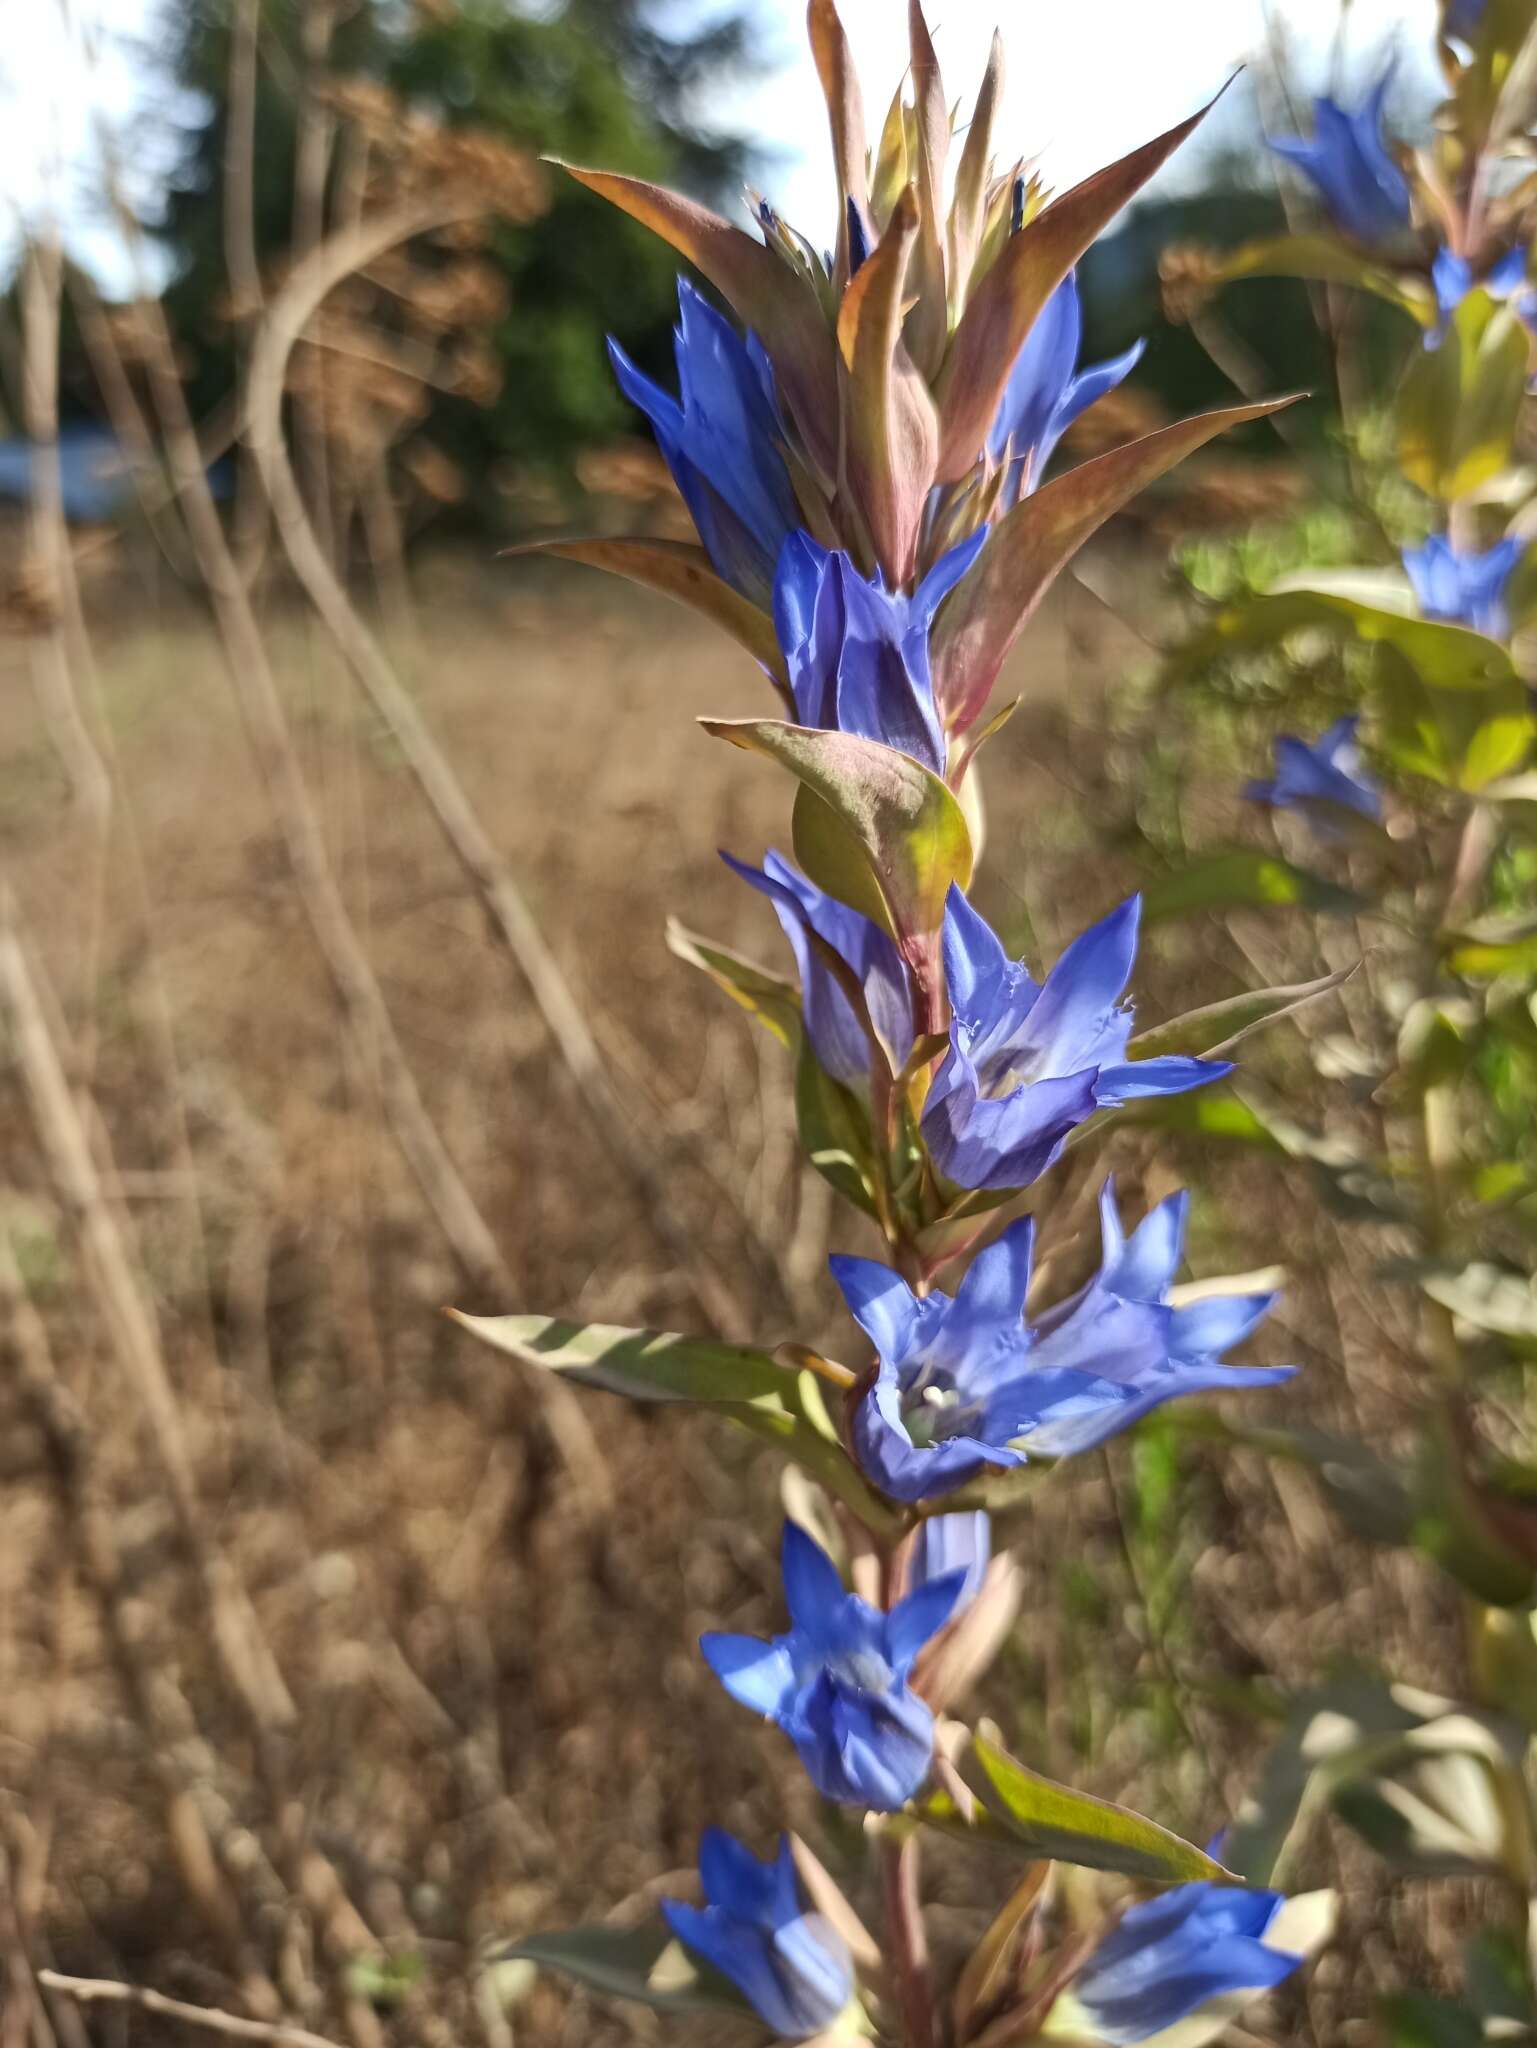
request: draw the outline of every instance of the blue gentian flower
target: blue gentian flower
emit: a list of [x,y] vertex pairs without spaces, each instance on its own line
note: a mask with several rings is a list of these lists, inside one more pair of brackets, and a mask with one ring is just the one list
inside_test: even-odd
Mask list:
[[912,1542],[907,1569],[907,1584],[912,1590],[957,1569],[966,1574],[956,1612],[968,1605],[981,1590],[991,1559],[991,1519],[985,1510],[930,1516],[921,1522]]
[[940,558],[911,596],[887,591],[878,575],[867,582],[846,554],[825,549],[804,532],[792,533],[780,553],[773,597],[774,621],[800,721],[805,726],[857,735],[909,753],[939,776],[944,774],[946,749],[944,729],[934,695],[929,653],[929,630],[940,604],[971,567],[988,535],[985,527]]
[[1487,6],[1487,0],[1446,0],[1444,16],[1444,32],[1468,43],[1472,42],[1480,29]]
[[1338,830],[1330,815],[1342,807],[1376,823],[1381,820],[1382,804],[1380,788],[1364,768],[1356,738],[1359,719],[1352,715],[1340,718],[1312,743],[1293,735],[1280,735],[1275,742],[1275,774],[1272,779],[1251,781],[1244,792],[1248,799],[1277,808],[1300,808],[1317,831],[1327,836]]
[[1083,1964],[1064,2003],[1083,2012],[1094,2037],[1116,2048],[1130,2048],[1178,2022],[1209,2000],[1233,1992],[1271,1990],[1299,1968],[1304,1957],[1267,1947],[1262,1939],[1285,1900],[1278,1892],[1222,1887],[1200,1882],[1176,1887],[1158,1897],[1131,1907]]
[[1134,962],[1141,899],[1131,898],[1072,943],[1041,985],[1005,954],[1001,943],[957,887],[951,886],[945,917],[942,950],[952,1015],[950,1045],[931,1086],[921,1128],[936,1165],[953,1182],[967,1189],[1013,1189],[1029,1185],[1055,1161],[1069,1133],[1097,1110],[1141,1098],[1183,1092],[1219,1079],[1232,1069],[1227,1063],[1175,1056],[1129,1061],[1126,1053],[1133,1023],[1131,1007],[1121,1002]]
[[1510,302],[1518,318],[1531,330],[1537,331],[1537,289],[1529,279],[1529,250],[1519,245],[1512,247],[1480,275],[1475,275],[1471,262],[1443,246],[1432,261],[1432,282],[1437,308],[1437,322],[1424,336],[1425,349],[1438,348],[1458,307],[1474,288],[1481,288],[1497,301]]
[[891,938],[870,920],[819,889],[773,850],[758,870],[722,853],[729,868],[770,899],[796,958],[801,983],[803,1025],[820,1065],[837,1081],[860,1092],[868,1087],[872,1053],[865,1031],[836,976],[810,935],[815,934],[845,962],[862,989],[871,1021],[895,1072],[905,1065],[913,1045],[912,994],[900,956]]
[[663,1899],[662,1912],[673,1933],[709,1965],[735,1984],[775,2036],[800,2041],[827,2030],[848,2007],[854,1992],[853,1968],[846,1944],[827,1919],[804,1910],[789,1839],[782,1836],[776,1857],[763,1863],[725,1831],[711,1827],[701,1840],[699,1867],[706,1904],[702,1909]]
[[908,1503],[935,1498],[992,1470],[1019,1466],[1032,1453],[1057,1458],[1096,1448],[1167,1401],[1185,1394],[1271,1384],[1290,1377],[1293,1368],[1233,1368],[1220,1363],[1219,1354],[1248,1335],[1274,1303],[1271,1295],[1213,1297],[1176,1309],[1166,1299],[1182,1255],[1186,1196],[1172,1198],[1151,1212],[1128,1241],[1122,1234],[1109,1183],[1101,1198],[1104,1250],[1103,1269],[1084,1289],[1030,1326],[1024,1320],[1033,1242],[1031,1218],[1013,1224],[973,1262],[953,1298],[937,1291],[917,1298],[900,1276],[878,1262],[837,1256],[829,1263],[852,1314],[877,1350],[878,1376],[855,1407],[851,1435],[860,1464],[885,1493]]
[[831,1800],[879,1811],[897,1811],[921,1788],[933,1760],[933,1712],[906,1683],[919,1652],[949,1619],[961,1595],[966,1573],[954,1570],[920,1587],[885,1613],[845,1589],[831,1560],[801,1528],[787,1522],[783,1536],[782,1566],[790,1632],[768,1642],[742,1635],[711,1633],[700,1639],[705,1658],[732,1697],[772,1721],[791,1738],[816,1789]]
[[1445,536],[1433,535],[1418,548],[1405,550],[1402,558],[1421,614],[1425,619],[1462,624],[1501,641],[1511,632],[1506,592],[1508,580],[1526,545],[1522,538],[1509,536],[1483,552],[1459,552]]
[[1360,107],[1352,112],[1327,95],[1314,100],[1314,138],[1272,138],[1270,148],[1301,170],[1314,183],[1338,226],[1355,240],[1369,246],[1387,240],[1410,224],[1412,203],[1408,183],[1382,138],[1382,115],[1392,76],[1389,70]]
[[1142,340],[1115,358],[1082,371],[1077,368],[1082,336],[1081,306],[1075,274],[1070,272],[1050,297],[1019,351],[988,439],[988,452],[994,463],[1007,465],[998,508],[1004,511],[1035,489],[1062,435],[1087,408],[1122,382],[1144,353]]
[[[1189,1197],[1182,1191],[1157,1204],[1127,1238],[1120,1223],[1112,1181],[1101,1190],[1102,1265],[1098,1274],[1078,1293],[1036,1321],[1033,1366],[1037,1374],[1090,1375],[1097,1381],[1071,1402],[1060,1402],[1031,1435],[1030,1448],[1042,1455],[1061,1457],[1094,1450],[1171,1399],[1199,1393],[1246,1390],[1283,1383],[1295,1376],[1295,1367],[1233,1367],[1222,1362],[1222,1354],[1248,1337],[1275,1305],[1276,1293],[1208,1294],[1181,1306],[1170,1305],[1169,1296],[1183,1256]],[[1126,1316],[1131,1307],[1156,1313],[1160,1321],[1156,1352],[1121,1346],[1122,1334],[1138,1329]]]
[[718,574],[741,593],[767,608],[778,552],[800,516],[786,465],[772,367],[755,334],[744,337],[690,285],[679,279],[680,320],[674,335],[681,403],[641,372],[612,338],[609,354],[623,393],[645,414]]

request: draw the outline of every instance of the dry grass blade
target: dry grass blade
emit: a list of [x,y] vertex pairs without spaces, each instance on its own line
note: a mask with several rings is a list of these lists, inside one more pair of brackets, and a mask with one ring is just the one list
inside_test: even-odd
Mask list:
[[79,1978],[46,1968],[36,1971],[37,1983],[43,1988],[82,2004],[117,2004],[237,2040],[274,2044],[272,2048],[337,2048],[336,2042],[293,2024],[252,2020],[217,2009],[193,2005],[160,1993],[111,1980]]

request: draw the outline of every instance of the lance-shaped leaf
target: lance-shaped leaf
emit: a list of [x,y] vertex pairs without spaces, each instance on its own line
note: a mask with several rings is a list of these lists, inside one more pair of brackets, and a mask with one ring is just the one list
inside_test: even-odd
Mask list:
[[792,984],[729,949],[692,933],[675,918],[669,918],[666,928],[666,942],[672,954],[705,972],[730,998],[761,1021],[780,1043],[793,1050],[800,1043],[801,1009],[798,992]]
[[965,303],[971,274],[981,242],[987,211],[992,130],[1002,92],[1004,72],[1004,48],[1000,34],[995,29],[986,68],[958,166],[948,225],[947,258],[951,324],[958,320]]
[[1250,1034],[1341,987],[1358,969],[1353,965],[1311,981],[1241,993],[1181,1015],[1132,1038],[1127,1049],[1132,1060],[1176,1054],[1200,1056],[1226,1054]]
[[974,2023],[988,2014],[1009,1987],[1021,1936],[1029,1926],[1041,1901],[1052,1866],[1044,1861],[1031,1865],[960,1971],[952,2001],[956,2039],[968,2042],[978,2030]]
[[1511,461],[1517,427],[1526,394],[1530,338],[1515,313],[1480,290],[1469,293],[1455,311],[1437,347],[1418,352],[1405,378],[1398,405],[1398,454],[1405,475],[1427,493],[1449,503],[1459,500],[1499,476]]
[[907,754],[856,736],[772,722],[704,720],[705,730],[740,747],[763,754],[789,768],[804,786],[796,807],[794,842],[800,864],[819,887],[884,925],[930,998],[938,998],[938,937],[950,885],[968,886],[973,854],[961,805],[942,781]]
[[1221,612],[1186,646],[1174,667],[1180,673],[1238,649],[1255,649],[1278,644],[1300,630],[1317,629],[1372,645],[1390,646],[1400,653],[1428,685],[1444,689],[1484,690],[1514,674],[1509,651],[1492,639],[1457,624],[1415,618],[1388,608],[1362,603],[1331,589],[1292,589],[1264,595]]
[[1529,1276],[1485,1263],[1473,1263],[1462,1267],[1434,1266],[1419,1273],[1420,1286],[1430,1298],[1473,1327],[1496,1334],[1537,1341],[1537,1282]]
[[940,67],[919,0],[909,0],[910,65],[915,97],[914,118],[915,161],[914,168],[918,217],[918,240],[913,269],[914,297],[907,324],[908,351],[926,378],[935,377],[943,360],[948,336],[948,319],[944,241],[944,202],[945,168],[950,136],[950,118]]
[[938,423],[932,399],[902,340],[904,287],[918,235],[918,204],[913,187],[903,191],[885,234],[847,289],[838,317],[838,339],[845,367],[847,462],[853,494],[868,519],[887,586],[897,588],[909,583],[914,573],[920,526],[933,479],[938,447]]
[[1213,286],[1256,276],[1286,276],[1359,287],[1395,305],[1426,327],[1435,322],[1435,297],[1423,278],[1386,269],[1368,250],[1321,230],[1266,239],[1246,244],[1216,260],[1208,278]]
[[938,383],[941,425],[940,482],[955,482],[968,473],[982,451],[1020,347],[1051,294],[1108,223],[1204,118],[1206,109],[1072,189],[1008,239],[971,296],[951,342]]
[[981,1735],[975,1735],[959,1766],[961,1776],[985,1812],[1032,1857],[1060,1861],[1159,1883],[1230,1880],[1233,1875],[1201,1849],[1129,1809],[1079,1793],[1035,1773]]
[[1254,849],[1239,849],[1196,861],[1190,867],[1148,887],[1143,894],[1143,922],[1148,924],[1195,912],[1240,907],[1297,907],[1342,915],[1369,907],[1366,898],[1273,855]]
[[936,695],[951,730],[966,731],[981,714],[1009,651],[1062,568],[1104,523],[1159,477],[1218,435],[1296,402],[1293,396],[1224,409],[1186,419],[1086,461],[1019,502],[996,527],[976,566],[948,599],[936,622],[932,643]]
[[750,2005],[729,1981],[698,1961],[664,1926],[623,1929],[597,1925],[535,1935],[497,1945],[485,1959],[490,1964],[523,1961],[560,1972],[588,1990],[634,2001],[666,2013],[731,2013],[751,2021],[755,2016]]
[[609,571],[643,587],[675,599],[719,625],[753,656],[783,695],[789,694],[785,666],[770,618],[717,576],[704,549],[691,543],[652,539],[595,537],[528,543],[506,551],[510,555],[551,555]]
[[570,175],[654,231],[703,273],[759,338],[773,362],[780,393],[798,425],[809,457],[828,476],[836,472],[837,434],[834,345],[814,292],[761,243],[700,204],[649,182],[614,173],[561,165]]
[[538,1315],[479,1317],[450,1310],[452,1318],[489,1348],[574,1383],[641,1401],[693,1403],[714,1410],[799,1463],[874,1530],[888,1532],[895,1526],[893,1515],[867,1485],[842,1448],[813,1373],[784,1366],[767,1352],[704,1338],[600,1324],[584,1324]]
[[814,59],[827,105],[835,166],[842,203],[839,244],[841,276],[847,278],[850,267],[848,210],[852,203],[863,221],[868,223],[867,150],[864,108],[852,55],[834,0],[809,0],[808,32]]

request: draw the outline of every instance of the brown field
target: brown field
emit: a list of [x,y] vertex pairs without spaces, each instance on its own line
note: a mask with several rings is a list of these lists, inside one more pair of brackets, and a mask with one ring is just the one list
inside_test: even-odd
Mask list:
[[[211,636],[196,615],[125,580],[97,598],[89,712],[109,756],[116,796],[107,838],[75,813],[32,693],[26,640],[0,641],[0,849],[54,1044],[62,1050],[108,1214],[142,1275],[195,1482],[197,1542],[173,1509],[163,1452],[96,1300],[8,1038],[0,1037],[6,1224],[19,1272],[0,1406],[0,1957],[26,1932],[34,1961],[229,2007],[264,1973],[305,2023],[340,2040],[574,2044],[672,2040],[674,2028],[539,1981],[504,2015],[473,1963],[485,1938],[642,1909],[714,1819],[760,1840],[786,1816],[860,1889],[860,1842],[812,1801],[785,1747],[724,1698],[693,1649],[702,1627],[767,1628],[775,1618],[776,1471],[710,1420],[587,1402],[591,1437],[571,1436],[518,1373],[467,1342],[438,1310],[537,1308],[623,1323],[702,1328],[696,1281],[665,1248],[401,765],[316,627],[274,605],[271,643],[330,851],[423,1092],[512,1272],[511,1300],[472,1299],[386,1129],[369,1047],[344,1037]],[[714,861],[717,844],[754,856],[785,829],[785,790],[768,767],[699,734],[696,714],[748,715],[764,703],[749,662],[687,616],[574,569],[547,576],[445,560],[423,572],[419,645],[398,645],[422,708],[520,881],[706,1265],[727,1281],[743,1335],[848,1345],[822,1265],[828,1242],[870,1251],[793,1154],[789,1074],[779,1049],[664,947],[664,913],[777,963],[773,918]],[[1022,1549],[1030,1593],[985,1701],[1012,1743],[1048,1771],[1131,1801],[1203,1841],[1237,1804],[1272,1728],[1278,1693],[1353,1655],[1447,1690],[1458,1680],[1456,1602],[1427,1569],[1344,1540],[1303,1481],[1252,1456],[1183,1449],[1172,1495],[1165,1463],[1124,1446],[1051,1483]],[[1136,812],[1160,766],[1148,726],[1110,689],[1146,651],[1085,589],[1060,589],[1014,667],[1023,708],[990,749],[987,908],[1048,952],[1135,882],[1147,862]],[[1130,1144],[1118,1164],[1127,1193],[1197,1186],[1197,1273],[1291,1262],[1295,1285],[1255,1357],[1303,1362],[1299,1387],[1251,1406],[1389,1437],[1399,1418],[1392,1327],[1295,1173],[1251,1160]],[[1438,1979],[1479,1909],[1469,1887],[1397,1889],[1320,1826],[1287,1873],[1295,1886],[1348,1879],[1339,1945],[1249,2036],[1335,2048],[1377,1987]],[[1299,933],[1261,923],[1166,927],[1150,947],[1140,995],[1148,1017],[1310,967]],[[235,1703],[210,1635],[208,1585],[228,1572],[273,1656],[261,1713]],[[1154,615],[1158,564],[1120,543],[1090,558],[1091,582],[1144,621]],[[189,2039],[164,2020],[59,2007],[59,2043]],[[1192,835],[1235,830],[1234,764],[1218,759],[1181,794]],[[940,1944],[978,1930],[982,1902],[943,1854],[934,1862]],[[1301,1037],[1287,1026],[1255,1058],[1306,1085]],[[90,1553],[94,1530],[118,1574],[111,1629]],[[194,1906],[187,1817],[214,1857]],[[221,1901],[235,1903],[254,1955],[217,1935]]]

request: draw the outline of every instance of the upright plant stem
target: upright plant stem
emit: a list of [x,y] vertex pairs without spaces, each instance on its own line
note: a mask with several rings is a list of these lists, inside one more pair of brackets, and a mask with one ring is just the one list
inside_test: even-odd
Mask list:
[[931,1966],[919,1890],[920,1849],[917,1834],[909,1832],[898,1838],[887,1838],[882,1844],[885,1919],[890,1961],[896,1980],[905,2048],[935,2048],[936,2038]]

